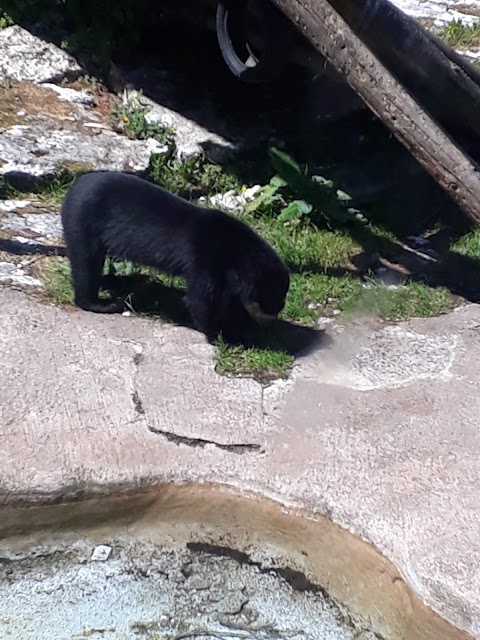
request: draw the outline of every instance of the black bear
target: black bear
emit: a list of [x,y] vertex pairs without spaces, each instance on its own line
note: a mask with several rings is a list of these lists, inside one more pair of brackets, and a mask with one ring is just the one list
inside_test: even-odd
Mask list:
[[270,246],[245,223],[219,210],[203,208],[187,201],[144,179],[128,173],[101,171],[87,173],[77,178],[64,199],[61,214],[67,253],[70,263],[76,305],[86,310],[99,313],[113,313],[121,310],[122,303],[99,299],[98,295],[106,256],[156,268],[173,276],[183,276],[187,284],[185,302],[195,329],[204,333],[211,342],[222,333],[226,339],[237,340],[243,315],[262,324],[276,317],[283,309],[290,282],[289,272],[285,263]]

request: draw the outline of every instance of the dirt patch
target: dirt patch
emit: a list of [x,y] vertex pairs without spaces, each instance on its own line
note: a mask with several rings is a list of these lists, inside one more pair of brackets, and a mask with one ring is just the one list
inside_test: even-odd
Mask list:
[[60,100],[53,90],[49,89],[26,82],[16,82],[8,86],[0,87],[0,126],[7,127],[17,124],[23,124],[28,117],[35,117],[40,114],[47,115],[58,120],[70,119],[76,115],[75,110],[75,106],[66,102]]
[[466,5],[458,4],[460,5],[455,5],[455,10],[462,14],[480,17],[480,8],[477,7],[472,5]]
[[83,92],[88,93],[94,100],[94,104],[91,110],[102,118],[102,122],[107,123],[110,114],[114,106],[121,104],[121,99],[116,95],[110,92],[108,88],[100,82],[95,79],[84,76],[72,81],[65,80],[61,86]]
[[[5,251],[0,251],[0,262],[9,262],[13,264],[21,264],[21,263],[25,256],[15,255]],[[0,238],[4,236],[2,235],[1,234]]]
[[[81,121],[86,119],[85,114],[81,114],[78,105],[61,99],[54,90],[27,82],[14,82],[0,88],[0,127],[7,128],[17,124],[25,124],[30,118],[43,117],[47,116],[62,123],[63,128],[77,127],[82,125]],[[108,117],[114,103],[120,99],[108,93],[106,89],[96,88],[92,91],[92,85],[86,86],[79,81],[68,84],[68,88],[80,90],[87,92],[92,96],[93,104],[89,109],[97,122],[104,126],[109,126]],[[82,131],[92,134],[94,132],[82,126]]]

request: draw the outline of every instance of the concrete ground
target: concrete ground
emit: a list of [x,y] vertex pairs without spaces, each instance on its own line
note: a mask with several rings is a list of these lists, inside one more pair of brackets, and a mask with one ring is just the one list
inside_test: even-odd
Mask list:
[[[0,291],[0,364],[2,387],[0,407],[0,498],[6,510],[23,501],[40,503],[82,493],[109,493],[167,483],[214,483],[271,498],[288,507],[309,509],[375,546],[401,573],[390,581],[403,580],[426,604],[469,635],[480,639],[480,337],[480,308],[471,304],[437,319],[415,320],[395,326],[373,321],[359,321],[331,330],[332,344],[298,360],[290,380],[263,387],[254,380],[222,377],[214,371],[213,349],[196,332],[144,319],[123,316],[107,317],[41,304],[24,293],[5,288]],[[437,638],[441,635],[402,635],[404,638]],[[331,539],[332,553],[346,549]]]

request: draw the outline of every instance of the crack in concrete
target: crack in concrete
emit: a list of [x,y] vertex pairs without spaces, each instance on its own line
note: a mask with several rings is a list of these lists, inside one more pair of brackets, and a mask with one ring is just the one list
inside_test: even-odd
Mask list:
[[154,434],[159,435],[172,442],[178,445],[183,444],[194,448],[198,447],[203,448],[208,445],[212,445],[222,450],[233,453],[240,454],[254,452],[265,453],[260,444],[248,443],[226,444],[207,439],[189,437],[187,436],[182,436],[170,431],[156,428],[149,425],[147,425],[149,430]]
[[323,588],[310,581],[303,572],[287,567],[272,566],[266,567],[259,561],[253,560],[248,554],[229,547],[200,542],[191,542],[186,545],[188,549],[194,553],[200,553],[233,559],[237,563],[256,567],[263,574],[275,573],[282,578],[291,586],[294,591],[320,593],[325,597],[331,598]]
[[145,410],[143,406],[143,404],[137,390],[135,389],[134,389],[131,396],[133,403],[135,411],[138,415],[143,415],[145,414]]
[[[194,448],[198,447],[203,448],[208,445],[212,445],[217,448],[232,453],[241,454],[254,452],[265,453],[260,444],[250,443],[242,443],[224,444],[213,440],[183,436],[167,430],[158,429],[147,424],[148,429],[152,432],[165,438],[165,439],[178,445],[183,444]],[[133,361],[135,368],[135,372],[132,378],[132,385],[131,398],[135,414],[134,422],[140,419],[145,419],[146,411],[136,384],[136,374],[141,363],[144,357],[144,349],[141,344],[128,341],[128,344],[133,345],[135,350]],[[262,420],[265,419],[266,414],[263,410],[263,415]],[[262,392],[262,405],[263,403],[263,390]]]
[[136,383],[136,377],[138,372],[138,368],[142,361],[144,356],[144,349],[141,344],[129,341],[127,343],[133,345],[135,352],[132,359],[135,369],[132,379],[132,385],[131,398],[135,414],[134,422],[145,415],[145,411]]

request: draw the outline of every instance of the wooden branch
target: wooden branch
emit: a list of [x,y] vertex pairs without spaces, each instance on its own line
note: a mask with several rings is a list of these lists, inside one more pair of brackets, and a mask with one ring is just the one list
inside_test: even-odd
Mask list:
[[296,25],[301,32],[344,78],[370,108],[390,129],[419,162],[458,204],[475,224],[480,225],[480,174],[472,162],[410,95],[406,90],[380,62],[326,0],[273,0]]

